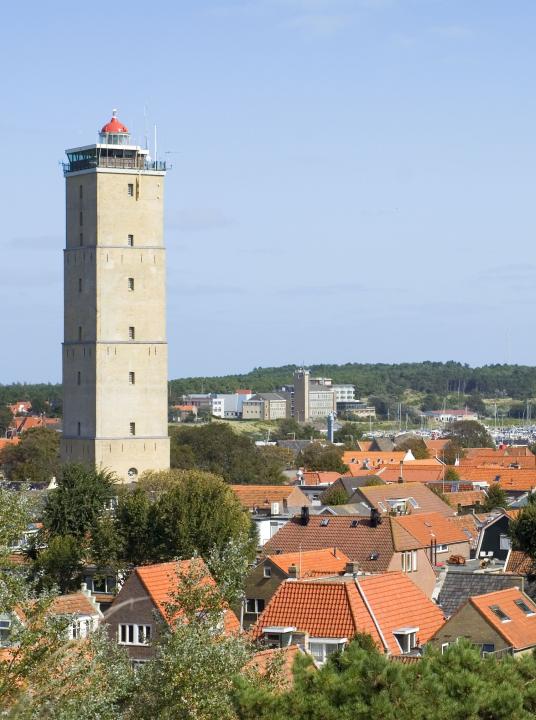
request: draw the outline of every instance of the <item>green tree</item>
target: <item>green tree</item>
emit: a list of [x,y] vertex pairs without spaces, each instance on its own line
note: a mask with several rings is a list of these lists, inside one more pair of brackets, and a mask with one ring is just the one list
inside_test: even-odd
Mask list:
[[46,547],[39,551],[33,567],[35,577],[40,589],[51,590],[57,588],[61,594],[79,589],[83,565],[82,559],[83,551],[80,540],[69,535],[55,536],[50,538]]
[[13,417],[12,413],[10,409],[7,405],[0,405],[0,437],[3,437],[6,433],[6,432],[12,421]]
[[498,484],[491,486],[487,491],[486,497],[483,506],[484,511],[488,512],[496,508],[506,508],[508,504],[508,501],[506,493]]
[[315,471],[330,471],[339,472],[342,474],[348,472],[348,466],[342,461],[343,449],[330,444],[328,445],[318,442],[313,442],[300,451],[296,459],[296,467],[304,467],[308,470]]
[[482,416],[485,416],[487,412],[487,409],[482,397],[479,393],[472,393],[467,399],[466,403],[467,407]]
[[319,438],[321,434],[313,425],[300,423],[293,418],[286,418],[278,421],[277,426],[272,435],[273,438],[277,440],[292,440]]
[[64,465],[57,480],[57,488],[48,493],[43,514],[43,520],[45,529],[51,536],[68,535],[81,539],[95,527],[97,521],[104,512],[107,504],[115,494],[114,477],[109,471],[101,471],[78,464]]
[[446,444],[440,456],[442,461],[446,464],[451,466],[455,466],[456,462],[460,459],[464,457],[466,453],[464,447],[460,444],[459,440],[453,438]]
[[[222,550],[230,541],[243,542],[249,547],[248,560],[253,558],[256,546],[250,530],[251,522],[249,515],[242,508],[234,493],[222,478],[210,473],[194,470],[176,470],[171,472],[177,481],[168,490],[161,493],[147,506],[138,493],[136,503],[120,500],[117,516],[120,534],[125,538],[126,553],[134,549],[138,555],[144,554],[145,560],[160,561],[168,560],[178,557],[190,557],[197,553],[207,560],[214,547]],[[139,533],[132,530],[132,518],[137,513],[141,520]],[[145,547],[139,542],[146,538]],[[128,560],[134,561],[131,555]]]
[[226,636],[221,634],[221,620],[225,607],[220,593],[207,579],[206,570],[203,565],[192,562],[189,569],[178,573],[177,587],[167,608],[168,616],[176,618],[169,627],[164,628],[156,649],[156,658],[144,666],[139,675],[140,683],[125,717],[140,720],[174,720],[179,717],[183,720],[236,720],[233,704],[234,678],[242,669],[252,653],[244,639],[237,636]]
[[438,410],[442,404],[440,399],[437,395],[428,393],[423,399],[421,403],[420,407],[423,412]]
[[228,482],[237,484],[246,483],[282,483],[284,478],[281,473],[281,467],[273,462],[269,464],[263,460],[263,454],[249,437],[237,433],[225,423],[214,422],[203,426],[173,428],[171,432],[171,463],[173,468],[202,470],[220,475]]
[[363,432],[359,424],[354,422],[348,422],[343,424],[341,428],[335,431],[334,436],[334,441],[338,443],[342,443],[349,449],[356,448],[358,440],[362,439]]
[[428,449],[422,438],[414,437],[409,437],[397,444],[394,450],[403,451],[411,450],[415,459],[428,459],[430,456]]
[[3,641],[11,646],[0,655],[0,704],[2,715],[10,720],[35,720],[46,717],[52,720],[76,720],[87,715],[87,708],[91,707],[92,716],[105,720],[119,718],[134,688],[134,677],[125,655],[100,632],[90,636],[84,643],[66,643],[66,630],[72,618],[55,616],[50,611],[55,595],[49,592],[39,593],[29,576],[25,565],[12,565],[8,547],[13,537],[19,537],[33,518],[26,494],[0,489],[0,612],[10,615],[12,619],[8,637]]
[[458,442],[463,448],[482,447],[495,447],[493,440],[484,426],[479,422],[471,420],[464,420],[452,423],[446,436],[454,441]]
[[59,451],[59,432],[45,428],[32,428],[21,435],[20,442],[16,445],[9,445],[0,451],[0,464],[3,468],[7,480],[12,481],[38,483],[48,483],[53,477],[57,476],[60,468]]
[[131,491],[120,492],[116,514],[117,531],[120,538],[122,552],[125,562],[135,565],[139,565],[150,560],[156,560],[153,544],[152,529],[150,522],[151,501],[148,492],[140,486]]
[[523,551],[536,561],[536,503],[531,502],[522,509],[515,518],[511,519],[509,526],[509,534],[512,540],[512,544],[514,549]]
[[455,467],[449,466],[451,467],[446,468],[444,475],[444,477],[445,481],[452,482],[457,482],[460,480],[460,476],[458,472],[456,471]]
[[347,494],[345,490],[340,486],[336,487],[331,486],[324,491],[321,496],[320,500],[323,505],[333,505],[331,506],[342,505],[348,503],[349,499]]

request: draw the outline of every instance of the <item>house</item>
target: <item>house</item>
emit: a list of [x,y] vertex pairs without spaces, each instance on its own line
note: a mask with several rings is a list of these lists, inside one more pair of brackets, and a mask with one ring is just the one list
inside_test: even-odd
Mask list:
[[407,532],[414,536],[426,550],[432,566],[436,566],[446,563],[449,557],[454,556],[460,558],[469,559],[471,550],[469,537],[458,524],[449,522],[449,518],[438,512],[430,512],[405,515],[393,519],[393,527],[401,527]]
[[438,512],[447,517],[454,515],[454,510],[426,486],[420,483],[398,483],[373,486],[363,486],[356,488],[354,495],[350,498],[350,502],[356,502],[363,501],[372,508],[376,508],[381,514],[413,514],[431,512]]
[[392,451],[386,452],[373,450],[364,452],[355,450],[352,450],[343,452],[342,462],[349,466],[358,466],[360,469],[369,470],[375,469],[387,464],[394,464],[398,466],[402,462],[414,461],[415,459],[410,450],[406,451]]
[[265,641],[270,646],[287,647],[295,643],[311,654],[317,663],[321,664],[334,652],[341,650],[359,633],[368,633],[380,650],[389,655],[417,654],[443,623],[443,613],[404,573],[394,572],[370,576],[288,581],[282,583],[253,629],[254,636]]
[[323,549],[292,553],[283,553],[265,557],[260,562],[249,574],[245,582],[244,623],[246,627],[254,623],[282,582],[289,578],[300,579],[312,577],[335,575],[344,573],[350,562],[348,556],[336,547]]
[[[153,643],[158,637],[164,624],[171,625],[180,618],[180,612],[170,618],[168,605],[174,603],[174,593],[179,585],[179,573],[187,573],[192,569],[206,573],[200,581],[215,587],[215,583],[201,560],[194,561],[186,560],[136,567],[126,580],[104,616],[109,637],[125,648],[130,659],[134,665],[145,662],[154,655]],[[240,627],[239,622],[232,610],[226,608],[223,619],[223,630],[224,634],[238,632]]]
[[519,469],[519,468],[532,469],[536,469],[536,456],[525,446],[520,447],[505,446],[497,448],[469,448],[465,450],[465,454],[460,460],[460,466],[479,466],[483,467],[488,466]]
[[15,403],[8,406],[14,416],[16,416],[30,413],[32,408],[30,401],[19,401]]
[[524,578],[519,575],[503,573],[486,573],[466,571],[457,571],[453,572],[447,572],[438,596],[438,603],[447,618],[453,615],[471,597],[498,591],[513,587],[517,587],[524,591]]
[[313,505],[319,505],[322,493],[341,477],[341,474],[333,471],[304,471],[301,467],[296,473],[294,477],[291,481],[291,484],[299,486],[302,491],[311,501]]
[[446,409],[442,410],[426,411],[421,414],[426,419],[439,424],[446,423],[452,423],[460,421],[478,421],[478,415],[476,412],[466,409]]
[[289,403],[285,397],[277,393],[259,393],[250,397],[242,403],[242,419],[257,419],[269,421],[274,420],[283,419],[289,416]]
[[174,422],[183,422],[190,419],[197,420],[198,412],[198,406],[191,404],[181,404],[177,405],[173,405],[170,410],[171,410],[170,414]]
[[481,648],[482,654],[494,654],[498,656],[505,654],[517,655],[527,653],[536,647],[536,605],[520,588],[512,587],[497,591],[471,597],[458,609],[434,635],[431,641],[443,651],[461,638],[466,638],[474,645]]
[[[77,640],[85,638],[92,632],[97,629],[103,619],[103,614],[83,583],[80,591],[55,597],[47,609],[46,614],[66,621],[66,640]],[[13,623],[27,624],[28,618],[24,611],[19,609],[11,613],[0,613],[0,647],[9,647],[13,644],[10,639]]]
[[500,511],[481,529],[476,551],[476,557],[480,559],[487,558],[493,558],[506,563],[511,547],[511,543],[508,531],[511,519],[515,511],[505,511]]
[[[425,461],[415,461],[396,464],[388,464],[368,471],[368,475],[374,475],[380,479],[385,483],[410,482],[419,482],[425,484],[435,482],[442,482],[445,474],[445,466],[437,461],[427,460]],[[350,471],[357,475],[353,465],[350,465]]]
[[504,468],[492,466],[457,466],[456,470],[461,480],[467,482],[471,482],[476,489],[485,489],[494,484],[498,484],[506,493],[508,497],[514,499],[527,492],[533,491],[536,487],[536,469],[532,468]]
[[373,475],[363,475],[355,477],[340,476],[330,487],[334,490],[341,490],[345,493],[348,500],[352,498],[357,488],[370,484],[376,480],[382,484],[383,482]]
[[[270,674],[270,686],[274,690],[274,680],[278,683],[277,690],[284,691],[291,689],[294,682],[293,667],[296,656],[303,653],[302,649],[296,645],[291,645],[284,648],[267,648],[256,652],[252,658],[246,663],[245,670],[253,671],[257,673],[262,677]],[[272,677],[273,668],[276,668],[277,678]]]
[[293,553],[330,548],[337,548],[347,555],[360,573],[378,573],[390,571],[403,571],[423,590],[426,595],[431,596],[436,583],[436,576],[425,548],[415,537],[399,526],[394,526],[394,517],[383,517],[376,511],[372,510],[369,518],[357,515],[325,516],[311,516],[306,507],[300,516],[295,516],[264,545],[262,551],[263,557],[285,553]]
[[477,512],[481,512],[481,511],[486,499],[486,494],[481,490],[469,490],[471,491],[445,492],[444,495],[449,504],[458,514],[462,514],[474,511]]
[[298,486],[278,485],[230,485],[231,488],[244,508],[249,511],[258,531],[259,543],[261,547],[296,513],[303,507],[311,506],[311,501]]

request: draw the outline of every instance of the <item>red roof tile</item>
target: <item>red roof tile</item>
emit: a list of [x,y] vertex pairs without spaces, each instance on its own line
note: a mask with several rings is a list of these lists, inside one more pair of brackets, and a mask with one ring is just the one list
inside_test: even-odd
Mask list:
[[[165,605],[173,603],[173,594],[177,586],[178,573],[188,572],[192,564],[192,560],[184,560],[137,567],[135,571],[157,609],[166,621],[170,621]],[[225,611],[224,623],[226,632],[232,633],[239,630],[240,624],[233,611],[229,609]],[[206,570],[207,574],[202,582],[211,584],[215,586],[215,582],[208,572],[202,560],[197,560],[201,569]]]
[[342,551],[336,548],[324,549],[290,553],[284,553],[276,555],[271,555],[268,559],[287,574],[290,566],[295,565],[298,570],[297,577],[302,578],[313,576],[334,574],[344,572],[347,564],[351,560]]
[[250,510],[256,507],[263,508],[270,508],[272,502],[286,503],[290,506],[299,507],[312,504],[306,495],[295,485],[231,485],[230,487],[236,495],[242,506]]
[[381,485],[358,487],[353,497],[362,496],[368,505],[375,507],[383,513],[388,512],[390,508],[389,501],[412,498],[416,501],[416,505],[408,501],[407,510],[413,514],[420,514],[424,512],[438,512],[446,516],[454,515],[454,510],[427,487],[419,483],[397,483]]
[[536,574],[536,564],[530,556],[521,551],[512,550],[509,555],[505,569],[505,572],[508,572],[525,575]]
[[78,592],[64,595],[60,595],[55,598],[50,605],[49,612],[56,615],[90,615],[100,614],[88,597],[82,593]]
[[418,641],[424,645],[443,623],[443,613],[404,573],[390,573],[337,580],[287,581],[282,583],[256,624],[253,634],[260,636],[264,628],[275,627],[295,627],[297,631],[307,632],[311,638],[352,638],[359,632],[369,633],[377,645],[390,654],[399,655],[401,651],[393,631],[406,627],[418,627]]
[[450,492],[445,492],[446,499],[453,509],[457,509],[458,505],[465,507],[472,506],[478,504],[483,505],[487,496],[483,491],[478,490],[474,491]]
[[447,544],[469,542],[469,539],[460,526],[450,522],[448,518],[441,514],[436,512],[431,513],[413,514],[393,518],[393,522],[399,525],[412,535],[424,546],[429,546],[433,538],[439,544]]

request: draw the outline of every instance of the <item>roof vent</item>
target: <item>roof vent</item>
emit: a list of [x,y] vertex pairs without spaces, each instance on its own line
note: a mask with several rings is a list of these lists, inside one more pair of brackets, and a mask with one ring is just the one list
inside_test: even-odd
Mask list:
[[354,528],[358,526],[358,520],[355,519],[351,521],[350,526],[352,528]]
[[328,526],[329,522],[329,518],[323,518],[320,523],[320,527],[324,527]]
[[378,560],[379,556],[379,553],[377,552],[372,552],[369,556],[368,560],[373,561]]

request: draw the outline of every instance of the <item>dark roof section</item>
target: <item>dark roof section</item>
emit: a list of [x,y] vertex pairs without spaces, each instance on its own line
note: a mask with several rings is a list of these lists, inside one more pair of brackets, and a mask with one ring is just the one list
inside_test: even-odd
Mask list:
[[391,439],[387,437],[377,437],[374,438],[371,446],[371,450],[376,450],[382,452],[389,452],[393,451],[395,447],[395,443]]
[[487,573],[476,573],[459,571],[447,573],[437,601],[446,616],[450,617],[463,604],[471,597],[503,590],[507,588],[516,587],[523,589],[524,578],[518,575]]
[[317,515],[310,515],[307,524],[303,525],[299,516],[293,518],[282,527],[262,548],[263,556],[281,553],[305,551],[336,547],[346,554],[353,562],[357,562],[361,570],[368,572],[386,572],[395,551],[423,547],[418,541],[401,528],[396,528],[396,539],[393,534],[390,517],[384,517],[381,523],[375,527],[371,524],[370,517],[365,518],[358,515],[335,516]]

